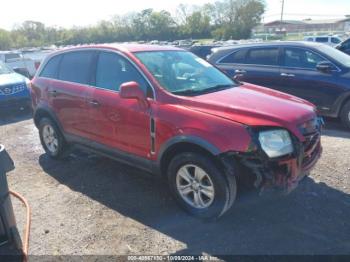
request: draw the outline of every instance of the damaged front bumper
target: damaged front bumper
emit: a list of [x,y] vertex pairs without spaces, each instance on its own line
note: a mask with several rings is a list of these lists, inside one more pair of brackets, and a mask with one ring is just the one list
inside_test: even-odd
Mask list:
[[266,189],[276,189],[287,194],[294,190],[302,179],[307,175],[316,164],[322,154],[321,137],[321,128],[319,127],[311,131],[307,130],[303,133],[304,137],[304,141],[301,141],[294,137],[293,137],[294,152],[286,156],[272,159],[267,157],[263,151],[257,147],[256,149],[248,153],[229,153],[224,157],[227,167],[228,163],[228,159],[232,159],[233,155],[238,162],[238,164],[241,168],[241,173],[245,174],[248,172],[254,176],[254,186],[263,192]]

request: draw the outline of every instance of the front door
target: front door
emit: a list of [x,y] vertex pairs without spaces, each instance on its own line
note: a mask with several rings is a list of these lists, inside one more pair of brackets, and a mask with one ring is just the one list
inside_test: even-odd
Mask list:
[[124,99],[120,97],[119,92],[120,85],[126,82],[133,81],[138,82],[141,87],[146,92],[148,86],[147,82],[140,73],[130,61],[121,55],[114,52],[103,51],[99,53],[96,63],[96,71],[95,88],[92,96],[89,101],[90,105],[90,118],[93,135],[93,140],[108,147],[145,158],[150,158],[151,145],[150,128],[151,107],[145,108],[136,99]]
[[319,62],[325,61],[330,62],[320,55],[313,51],[305,48],[288,48],[290,47],[284,49],[283,56],[283,64],[281,68],[281,77],[283,85],[286,89],[285,92],[289,93],[307,100],[315,104],[319,108],[321,112],[326,112],[331,110],[332,106],[339,95],[343,92],[341,87],[338,84],[338,76],[339,72],[336,71],[327,73],[317,70],[316,67]]

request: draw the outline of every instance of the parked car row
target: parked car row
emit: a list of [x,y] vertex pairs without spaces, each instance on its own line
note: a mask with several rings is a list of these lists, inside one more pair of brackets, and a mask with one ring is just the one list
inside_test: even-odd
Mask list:
[[209,58],[209,62],[226,72],[229,76],[234,77],[240,81],[264,86],[299,97],[311,102],[316,105],[320,114],[324,116],[333,117],[340,117],[343,123],[346,127],[350,128],[350,57],[334,48],[322,44],[307,42],[271,42],[273,43],[239,45],[215,49],[215,51]]

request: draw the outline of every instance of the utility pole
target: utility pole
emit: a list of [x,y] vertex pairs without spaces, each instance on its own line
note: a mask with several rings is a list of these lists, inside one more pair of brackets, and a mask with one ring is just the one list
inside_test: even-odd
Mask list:
[[281,21],[280,19],[281,25],[283,21],[284,9],[284,0],[282,0],[282,4],[281,17]]

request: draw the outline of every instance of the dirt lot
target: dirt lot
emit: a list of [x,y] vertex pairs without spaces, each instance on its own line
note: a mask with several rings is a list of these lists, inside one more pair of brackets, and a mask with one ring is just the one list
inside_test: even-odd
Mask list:
[[[53,161],[45,155],[38,138],[38,133],[29,116],[23,113],[18,115],[3,114],[0,118],[0,143],[4,143],[15,162],[17,168],[8,175],[10,188],[24,195],[30,202],[33,212],[30,254],[37,255],[61,255],[102,254],[115,255],[138,254],[198,254],[203,253],[219,255],[230,254],[350,254],[350,132],[344,130],[335,122],[330,123],[324,133],[323,139],[324,155],[312,173],[291,195],[281,198],[261,198],[250,192],[244,192],[240,194],[235,206],[221,219],[215,223],[201,222],[183,213],[172,199],[163,183],[142,172],[110,160],[76,151],[66,161]],[[14,200],[19,226],[23,225],[23,208]]]

